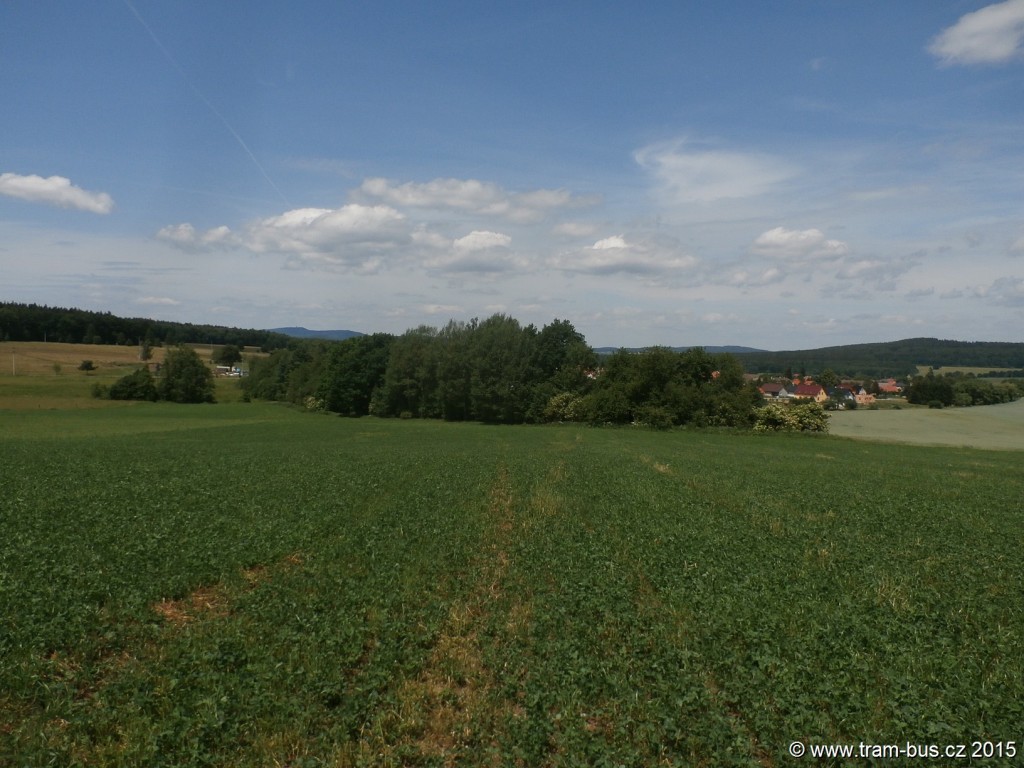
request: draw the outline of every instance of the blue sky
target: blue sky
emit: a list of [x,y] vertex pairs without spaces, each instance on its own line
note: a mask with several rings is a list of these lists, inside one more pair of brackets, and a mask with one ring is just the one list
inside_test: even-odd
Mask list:
[[0,6],[0,298],[175,320],[253,327],[303,326],[392,332],[503,312],[538,325],[566,317],[595,345],[730,344],[787,349],[913,337],[1020,341],[1024,320],[1024,0],[990,3],[969,0],[583,3],[252,2],[11,0]]

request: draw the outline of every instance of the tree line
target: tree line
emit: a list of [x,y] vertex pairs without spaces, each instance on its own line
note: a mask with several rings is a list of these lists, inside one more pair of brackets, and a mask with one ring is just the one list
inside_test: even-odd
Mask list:
[[240,347],[255,346],[267,351],[286,346],[291,339],[283,334],[260,330],[154,320],[145,318],[123,318],[109,313],[22,303],[2,302],[0,306],[0,341],[45,341],[67,343],[170,346],[186,343],[215,344],[232,344]]
[[482,320],[452,321],[441,327],[420,326],[397,336],[379,333],[338,342],[303,341],[249,362],[249,374],[241,381],[247,397],[287,401],[347,416],[371,415],[406,418],[429,418],[502,424],[576,421],[600,424],[642,423],[658,427],[685,425],[751,427],[762,398],[754,385],[744,381],[742,366],[732,354],[711,355],[698,347],[680,353],[660,346],[637,352],[619,351],[601,360],[569,321],[557,319],[539,329],[500,313]]
[[957,373],[938,375],[933,371],[928,371],[926,375],[913,377],[905,393],[908,402],[933,407],[988,405],[1017,401],[1024,393],[1024,383],[1008,381],[995,382],[982,378]]

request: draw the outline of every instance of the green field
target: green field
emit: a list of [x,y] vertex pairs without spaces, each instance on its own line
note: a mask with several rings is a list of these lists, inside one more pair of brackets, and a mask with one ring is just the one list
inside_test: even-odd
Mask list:
[[[842,438],[553,427],[509,427],[328,417],[274,405],[240,403],[214,406],[150,405],[75,411],[0,410],[0,766],[594,765],[783,766],[792,741],[947,744],[1024,740],[1024,580],[1021,453],[863,443]],[[803,764],[866,765],[870,762],[804,759]],[[1005,757],[971,764],[1013,764]]]
[[935,409],[905,406],[899,410],[882,410],[860,409],[852,411],[838,411],[830,414],[830,432],[835,435],[867,440],[925,445],[938,445],[999,450],[1024,451],[1024,399],[1009,403],[978,407]]

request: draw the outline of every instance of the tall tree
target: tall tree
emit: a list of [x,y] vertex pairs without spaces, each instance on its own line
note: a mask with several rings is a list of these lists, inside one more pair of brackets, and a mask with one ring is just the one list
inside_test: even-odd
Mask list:
[[158,381],[157,388],[160,399],[181,403],[191,403],[214,402],[214,384],[213,373],[192,348],[184,346],[179,346],[168,351],[161,369],[161,376]]

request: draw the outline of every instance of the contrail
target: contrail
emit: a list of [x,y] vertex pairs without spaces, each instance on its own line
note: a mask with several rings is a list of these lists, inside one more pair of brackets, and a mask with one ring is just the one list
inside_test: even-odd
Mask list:
[[210,101],[192,82],[182,67],[163,44],[133,5],[130,0],[122,0],[130,10],[168,61],[178,72],[184,81],[192,91],[209,109],[221,122],[228,132],[232,135],[260,172],[265,179],[281,198],[287,207],[292,207],[281,190],[271,178],[242,138]]

